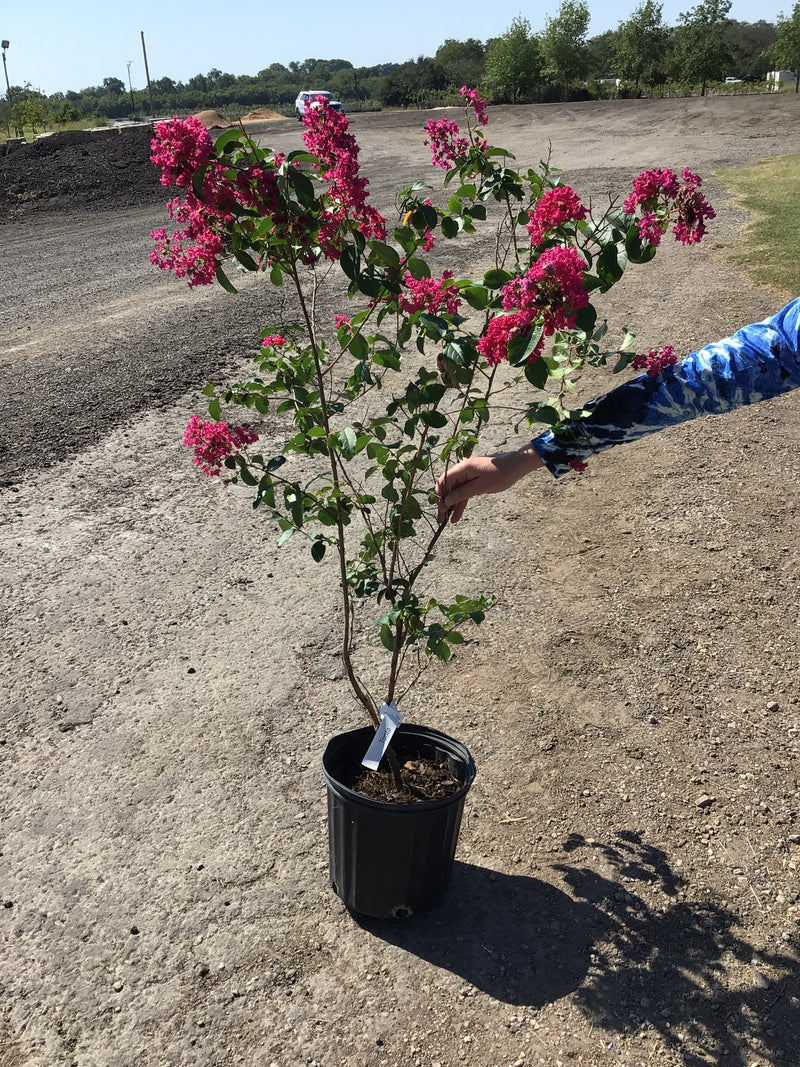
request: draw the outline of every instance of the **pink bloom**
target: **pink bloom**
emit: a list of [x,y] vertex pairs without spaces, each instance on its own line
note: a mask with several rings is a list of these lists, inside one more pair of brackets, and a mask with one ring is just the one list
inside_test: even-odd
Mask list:
[[666,222],[667,221],[650,212],[646,212],[637,222],[637,226],[641,237],[646,240],[651,245],[655,246],[659,245],[664,233]]
[[573,458],[568,461],[568,466],[574,471],[580,473],[586,470],[588,466],[586,462]]
[[227,457],[240,452],[242,448],[257,441],[258,435],[242,426],[231,427],[224,422],[203,421],[198,415],[193,415],[186,426],[182,441],[183,445],[194,448],[193,462],[209,477],[219,475],[223,462]]
[[[508,358],[508,346],[513,338],[527,331],[532,324],[534,316],[530,311],[524,310],[512,314],[498,315],[491,319],[484,334],[477,343],[478,350],[485,358],[490,366],[494,366]],[[540,356],[544,346],[544,339],[542,336],[527,361],[534,362]]]
[[415,279],[409,272],[405,274],[403,282],[407,295],[399,296],[399,306],[409,314],[425,310],[435,315],[442,311],[449,314],[456,314],[461,304],[457,289],[451,283],[452,271],[444,271],[440,280],[429,278]]
[[589,304],[589,294],[584,290],[583,277],[586,265],[578,250],[572,246],[556,246],[545,251],[524,275],[514,278],[503,287],[503,307],[507,310],[526,310],[542,320],[545,334],[550,335],[557,329],[574,327],[577,311]]
[[475,89],[469,89],[465,86],[460,89],[460,95],[464,98],[467,107],[473,107],[478,124],[485,125],[489,122],[486,113],[486,102],[480,97]]
[[214,147],[212,139],[205,127],[199,120],[192,116],[182,120],[175,116],[172,121],[158,122],[155,126],[155,136],[151,143],[151,161],[162,168],[161,184],[168,186],[190,187],[195,170],[206,165],[214,154]]
[[431,147],[433,165],[449,170],[453,167],[457,158],[465,154],[469,148],[469,139],[460,136],[460,132],[457,122],[444,118],[439,120],[430,120],[425,127],[429,139],[423,142]]
[[667,345],[661,350],[650,350],[644,355],[637,355],[632,362],[632,368],[637,369],[645,369],[649,377],[657,377],[666,367],[678,364],[678,358],[675,354],[673,346]]
[[717,214],[700,191],[701,179],[686,168],[683,172],[684,183],[675,201],[675,207],[678,217],[672,231],[675,235],[675,239],[686,245],[699,242],[706,233],[705,219],[714,219]]
[[642,204],[649,206],[649,202],[654,202],[660,195],[671,200],[678,196],[679,186],[677,175],[667,168],[655,170],[645,170],[633,179],[633,191],[624,203],[623,208],[628,214],[633,214],[638,206]]
[[324,179],[330,183],[328,195],[332,203],[329,215],[321,229],[320,244],[327,258],[338,259],[340,242],[338,238],[342,224],[349,220],[354,221],[364,236],[383,240],[386,236],[386,221],[378,211],[367,203],[368,180],[360,175],[358,159],[359,147],[354,137],[348,132],[349,124],[346,116],[331,109],[326,98],[319,97],[316,102],[319,106],[311,107],[307,104],[303,120],[304,129],[303,138],[308,150],[319,159],[315,166]]
[[350,325],[351,319],[349,316],[342,314],[334,314],[334,323],[336,328],[338,329],[342,327]]
[[567,222],[585,219],[588,213],[576,193],[568,186],[558,186],[543,194],[530,214],[530,220],[526,227],[531,237],[531,243],[535,246],[540,244],[547,233]]
[[286,339],[281,335],[277,334],[275,335],[269,335],[264,338],[262,342],[262,347],[267,347],[278,348],[284,346],[286,343]]
[[699,242],[706,233],[706,220],[714,218],[716,213],[700,191],[701,179],[687,168],[682,171],[683,185],[679,181],[677,175],[669,169],[643,171],[634,181],[634,191],[623,204],[624,210],[630,214],[635,213],[638,207],[643,207],[643,214],[636,224],[642,237],[652,245],[658,245],[672,215],[676,219],[672,230],[676,240],[686,245]]
[[212,283],[215,278],[218,261],[222,254],[223,241],[219,231],[220,219],[214,215],[191,193],[187,193],[184,199],[176,198],[167,205],[170,216],[180,224],[170,238],[163,227],[151,233],[157,247],[149,255],[151,263],[163,270],[170,270],[178,277],[188,277],[190,287]]

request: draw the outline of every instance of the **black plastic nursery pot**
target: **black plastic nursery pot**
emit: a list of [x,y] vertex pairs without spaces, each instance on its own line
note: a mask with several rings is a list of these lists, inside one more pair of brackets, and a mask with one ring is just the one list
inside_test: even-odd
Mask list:
[[450,878],[466,795],[475,776],[475,764],[466,746],[433,728],[401,723],[391,742],[400,762],[420,757],[445,762],[461,783],[459,789],[448,798],[414,803],[393,803],[372,799],[342,784],[354,780],[375,731],[369,726],[336,736],[329,742],[323,757],[323,773],[327,783],[331,887],[352,911],[377,918],[404,918],[437,904],[444,896]]

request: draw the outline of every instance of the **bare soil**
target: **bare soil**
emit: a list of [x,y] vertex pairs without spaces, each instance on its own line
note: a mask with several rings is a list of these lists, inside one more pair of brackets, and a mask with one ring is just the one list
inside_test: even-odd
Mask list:
[[[336,605],[328,574],[291,543],[283,549],[240,493],[195,478],[178,442],[205,380],[241,367],[257,347],[259,329],[286,314],[279,296],[245,277],[240,295],[188,290],[148,265],[149,231],[166,219],[145,155],[115,167],[110,146],[131,146],[125,135],[1,159],[5,311],[0,327],[0,579],[2,718],[0,729],[0,1066],[5,1067],[229,1067],[441,1067],[787,1065],[797,1063],[800,1023],[798,530],[800,395],[701,420],[595,458],[586,474],[555,481],[541,474],[503,496],[474,502],[439,552],[442,580],[495,591],[499,604],[449,665],[433,667],[400,710],[465,742],[477,760],[451,888],[442,907],[404,922],[361,922],[328,889],[326,807],[319,761],[327,736],[360,724],[337,655]],[[618,190],[644,165],[688,166],[702,174],[799,149],[800,99],[788,96],[502,108],[490,112],[496,143],[509,144],[523,166],[548,153],[585,196]],[[706,184],[719,215],[708,242],[688,252],[673,247],[615,289],[607,310],[648,345],[670,343],[687,351],[774,311],[791,295],[757,289],[730,261],[748,219],[714,179]],[[424,115],[357,115],[352,122],[378,205],[388,209],[398,182],[425,173]],[[264,126],[278,149],[300,145],[296,121]],[[495,423],[496,446],[517,442],[511,427]],[[468,267],[469,246],[448,250],[459,272]]]

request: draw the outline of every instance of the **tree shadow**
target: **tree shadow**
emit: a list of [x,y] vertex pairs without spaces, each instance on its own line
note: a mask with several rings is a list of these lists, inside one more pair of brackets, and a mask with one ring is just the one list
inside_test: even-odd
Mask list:
[[562,997],[578,988],[586,976],[592,944],[592,926],[596,918],[593,908],[575,900],[558,888],[531,877],[509,875],[456,861],[446,902],[423,915],[406,921],[373,919],[359,915],[353,916],[363,927],[384,940],[463,977],[466,982],[503,1002],[538,1007]]
[[572,860],[555,865],[569,892],[535,878],[504,874],[457,861],[447,901],[426,915],[402,923],[357,917],[362,926],[381,938],[454,973],[500,1001],[537,1008],[569,995],[592,1022],[612,1030],[658,1034],[664,1045],[680,1052],[685,1067],[748,1067],[757,1056],[770,1062],[796,1063],[800,1034],[800,940],[779,950],[758,952],[747,942],[734,913],[712,901],[683,900],[684,879],[672,869],[666,853],[643,842],[638,834],[622,831],[606,844],[573,835],[562,846]]

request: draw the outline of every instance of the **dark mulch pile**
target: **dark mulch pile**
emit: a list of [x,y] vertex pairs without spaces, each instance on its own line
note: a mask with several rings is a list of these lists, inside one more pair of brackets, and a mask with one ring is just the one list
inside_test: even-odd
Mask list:
[[99,132],[74,131],[55,134],[19,148],[0,158],[0,220],[11,220],[53,210],[61,212],[88,207],[105,207],[143,205],[164,201],[166,192],[159,182],[159,172],[149,159],[153,128],[142,126]]

